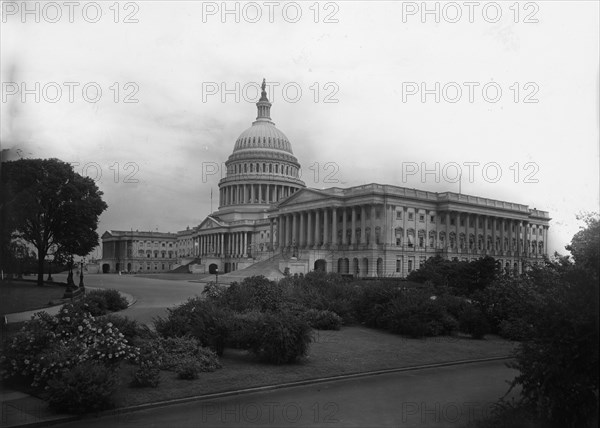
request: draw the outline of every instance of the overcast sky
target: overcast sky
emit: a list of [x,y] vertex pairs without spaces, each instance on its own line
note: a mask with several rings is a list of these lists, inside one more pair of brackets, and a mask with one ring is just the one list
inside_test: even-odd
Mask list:
[[236,138],[256,117],[257,88],[263,77],[268,81],[272,120],[288,137],[303,168],[303,179],[310,188],[345,187],[375,182],[433,191],[458,191],[457,166],[462,167],[461,193],[515,202],[551,212],[550,251],[562,251],[581,224],[574,216],[581,211],[599,211],[599,7],[596,1],[568,2],[482,2],[470,9],[465,3],[427,2],[428,14],[423,14],[421,2],[352,2],[315,3],[228,3],[232,13],[224,14],[221,2],[160,2],[98,3],[79,2],[71,9],[62,3],[29,3],[30,13],[24,13],[22,3],[3,2],[1,37],[1,142],[7,159],[56,157],[74,164],[77,171],[95,178],[110,208],[101,217],[99,234],[109,229],[177,231],[198,225],[211,210],[210,192],[214,191],[213,210],[217,209],[219,173],[211,173],[231,154]]

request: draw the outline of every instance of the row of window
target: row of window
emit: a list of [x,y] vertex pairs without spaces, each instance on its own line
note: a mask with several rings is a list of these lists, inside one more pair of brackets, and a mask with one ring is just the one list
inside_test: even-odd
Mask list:
[[297,167],[290,165],[274,163],[268,162],[270,163],[238,163],[231,165],[228,169],[228,174],[233,174],[237,175],[247,173],[276,174],[280,174],[299,178],[299,170]]
[[246,137],[239,139],[237,143],[239,148],[258,148],[262,147],[267,148],[275,148],[285,150],[291,150],[290,143],[286,140],[280,138],[262,137],[258,137]]

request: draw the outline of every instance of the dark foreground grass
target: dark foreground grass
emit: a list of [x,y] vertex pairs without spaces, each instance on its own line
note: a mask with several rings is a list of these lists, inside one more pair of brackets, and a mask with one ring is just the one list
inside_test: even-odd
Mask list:
[[13,280],[9,281],[0,281],[0,315],[43,308],[49,306],[50,301],[61,299],[65,291],[65,287],[60,285],[47,284],[41,287],[34,282]]
[[486,336],[486,340],[474,340],[464,337],[443,337],[422,339],[410,339],[376,330],[355,326],[343,328],[339,331],[323,331],[315,332],[315,340],[306,359],[299,364],[276,366],[259,363],[244,351],[226,349],[225,354],[221,361],[223,368],[211,373],[202,373],[199,379],[191,381],[178,379],[175,372],[161,371],[161,381],[158,388],[134,388],[128,387],[130,367],[123,367],[122,384],[116,400],[120,407],[226,391],[232,391],[246,388],[355,373],[469,359],[509,356],[516,344],[494,336]]

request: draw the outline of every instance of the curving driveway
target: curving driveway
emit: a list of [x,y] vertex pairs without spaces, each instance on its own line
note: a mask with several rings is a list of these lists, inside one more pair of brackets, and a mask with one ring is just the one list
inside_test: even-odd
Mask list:
[[[205,284],[197,282],[189,282],[185,280],[174,280],[139,277],[132,275],[102,274],[89,274],[84,277],[84,285],[101,288],[113,288],[132,295],[137,302],[119,314],[146,324],[152,324],[152,319],[157,316],[165,316],[167,308],[180,304],[189,298],[201,294]],[[59,281],[66,281],[66,274],[58,274],[53,276]]]

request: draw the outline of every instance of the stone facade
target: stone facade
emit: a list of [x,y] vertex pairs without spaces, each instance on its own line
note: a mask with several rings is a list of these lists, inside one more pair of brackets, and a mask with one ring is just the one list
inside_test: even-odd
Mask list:
[[[271,121],[270,108],[263,82],[262,96],[257,105],[258,115],[251,127],[244,131],[236,141],[233,152],[226,163],[227,174],[219,183],[219,208],[195,228],[173,234],[155,233],[152,237],[126,232],[108,232],[102,237],[106,264],[124,254],[140,255],[119,263],[121,268],[146,271],[161,271],[194,260],[201,266],[196,271],[213,272],[216,267],[224,274],[270,258],[278,262],[280,270],[296,273],[319,269],[364,277],[387,276],[403,277],[421,265],[427,258],[437,255],[450,259],[471,260],[489,255],[499,260],[506,269],[521,272],[528,263],[538,263],[547,252],[549,214],[523,205],[450,192],[436,193],[389,185],[371,184],[349,188],[309,189],[299,177],[300,165],[294,155],[288,138]],[[160,257],[163,249],[175,251],[165,258]]]

